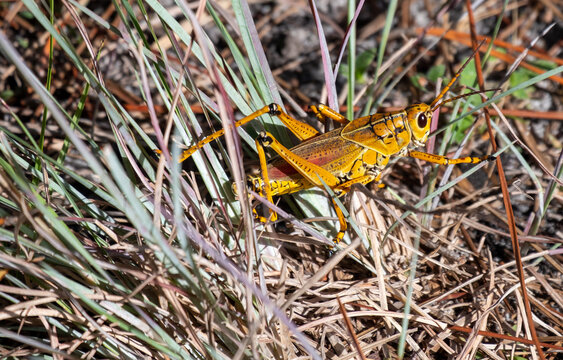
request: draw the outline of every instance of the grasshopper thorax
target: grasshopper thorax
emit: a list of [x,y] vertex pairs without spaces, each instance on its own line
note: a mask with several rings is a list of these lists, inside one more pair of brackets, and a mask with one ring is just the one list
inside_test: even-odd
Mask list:
[[430,131],[430,127],[432,116],[432,110],[430,106],[423,103],[419,103],[408,106],[405,110],[407,117],[407,121],[409,126],[411,130],[411,135],[414,146],[422,146],[427,140]]

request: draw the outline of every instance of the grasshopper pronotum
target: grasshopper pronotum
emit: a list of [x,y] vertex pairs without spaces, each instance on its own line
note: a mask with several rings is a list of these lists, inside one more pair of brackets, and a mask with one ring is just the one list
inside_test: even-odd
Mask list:
[[[433,112],[442,105],[457,99],[482,92],[478,91],[440,101],[454,84],[472,57],[471,56],[431,104],[419,103],[411,105],[402,110],[385,113],[377,113],[355,119],[350,121],[336,111],[324,105],[312,106],[311,110],[322,120],[329,118],[342,124],[340,128],[321,134],[313,127],[291,117],[277,104],[270,104],[237,121],[234,126],[240,126],[265,114],[276,116],[303,142],[289,150],[285,147],[268,132],[261,132],[255,141],[260,162],[261,176],[248,176],[248,183],[251,188],[273,202],[272,196],[292,193],[313,187],[323,188],[323,182],[327,185],[339,196],[346,194],[353,184],[366,184],[372,181],[379,181],[383,170],[392,156],[407,156],[442,165],[478,162],[495,159],[491,156],[450,159],[443,156],[413,150],[425,144],[428,138]],[[184,161],[200,148],[223,135],[225,130],[219,130],[183,152],[180,161]],[[348,226],[343,213],[333,200],[340,226],[334,241],[337,245],[342,239]],[[267,163],[264,148],[271,148],[279,156]],[[277,214],[270,209],[270,217],[273,221],[277,219]],[[267,222],[266,218],[257,216],[263,222]]]

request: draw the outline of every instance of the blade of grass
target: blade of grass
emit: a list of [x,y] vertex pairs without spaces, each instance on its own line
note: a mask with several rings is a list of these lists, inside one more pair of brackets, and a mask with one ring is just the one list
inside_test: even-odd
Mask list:
[[321,54],[322,61],[328,100],[328,106],[337,111],[339,110],[338,101],[338,94],[336,90],[335,79],[333,75],[333,70],[331,64],[330,56],[326,39],[318,11],[314,0],[309,0],[309,3],[313,17],[315,21]]
[[[535,218],[529,233],[532,235],[536,235],[543,218],[545,216],[546,212],[555,192],[557,186],[555,180],[551,179],[544,195],[543,208],[537,209],[537,214]],[[561,151],[556,165],[555,167],[554,174],[557,178],[561,179],[563,172],[563,151]]]
[[[51,34],[48,39],[49,47],[48,65],[47,66],[46,87],[47,91],[51,92],[51,84],[52,78],[54,50],[53,45],[54,39]],[[46,108],[43,109],[41,128],[39,140],[40,151],[43,152],[45,143],[45,133],[47,125],[47,119],[48,113]],[[54,0],[49,0],[49,19],[52,26],[54,26],[54,21],[55,17],[54,10]],[[39,171],[41,168],[41,164],[37,158],[35,166]],[[39,179],[33,179],[36,185]]]
[[[375,78],[373,82],[376,85],[379,75],[379,70],[382,64],[389,35],[394,18],[398,2],[397,0],[391,0],[388,7],[386,15],[385,24],[382,33],[380,42],[378,48],[377,61],[375,74]],[[364,113],[367,114],[367,113],[371,114],[376,106],[380,103],[379,100],[374,103],[373,99],[375,99],[375,93],[372,93],[368,98]],[[400,75],[399,78],[403,78]]]
[[257,76],[257,82],[264,100],[268,103],[275,102],[282,105],[281,97],[277,89],[277,85],[271,72],[271,70],[259,38],[248,4],[246,0],[237,0],[232,3],[235,14],[247,52],[251,65]]
[[[341,46],[342,50],[346,47],[346,43],[349,37],[350,41],[348,49],[348,84],[347,107],[346,117],[349,119],[354,119],[354,106],[356,75],[356,28],[355,23],[362,7],[364,2],[365,1],[361,0],[354,12],[355,0],[350,0],[348,6],[348,18],[349,24],[346,32],[346,36]],[[341,53],[335,66],[334,78],[336,78],[339,64],[342,56]]]
[[[283,108],[283,103],[272,74],[262,46],[246,0],[234,0],[232,4],[235,15],[241,34],[247,55],[252,68],[256,83],[259,90],[261,98],[264,103],[260,104],[255,104],[257,108],[273,102],[280,104]],[[271,126],[274,125],[281,125],[280,121],[269,116],[263,117],[269,120],[266,122],[270,125],[269,129],[278,139],[284,143],[289,143],[289,138],[286,131],[281,131],[281,126]]]
[[3,338],[10,339],[16,342],[29,345],[36,349],[45,351],[47,353],[53,356],[57,356],[62,358],[71,359],[75,359],[75,357],[64,352],[56,349],[46,344],[42,341],[33,339],[29,337],[24,336],[16,332],[13,332],[5,328],[0,327],[0,333]]
[[389,4],[386,16],[385,23],[382,33],[381,38],[380,45],[378,48],[377,60],[376,69],[376,78],[375,82],[377,82],[377,75],[378,71],[382,64],[389,35],[394,18],[398,2],[397,0],[391,0]]
[[[355,43],[355,34],[356,22],[359,15],[363,7],[365,0],[361,0],[357,6],[355,4],[355,0],[349,0],[348,3],[348,25],[345,34],[344,39],[342,40],[338,54],[337,60],[335,64],[333,72],[333,76],[336,80],[340,66],[340,64],[342,59],[349,41],[350,41],[349,50],[349,55],[356,52],[351,49],[355,49],[355,45],[350,44],[353,40]],[[349,64],[354,64],[354,63],[349,60]]]

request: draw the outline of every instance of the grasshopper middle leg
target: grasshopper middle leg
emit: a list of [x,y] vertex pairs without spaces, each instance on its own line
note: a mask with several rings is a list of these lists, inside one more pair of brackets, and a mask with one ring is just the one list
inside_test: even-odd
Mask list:
[[321,104],[317,106],[310,106],[311,111],[313,112],[320,121],[324,123],[327,118],[331,119],[344,125],[347,125],[350,121],[342,115],[336,111],[325,105]]

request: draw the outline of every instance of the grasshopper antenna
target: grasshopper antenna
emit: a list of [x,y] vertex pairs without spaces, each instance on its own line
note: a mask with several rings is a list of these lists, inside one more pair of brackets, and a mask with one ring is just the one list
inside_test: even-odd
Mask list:
[[478,90],[463,94],[450,98],[447,99],[441,102],[436,106],[431,109],[431,111],[433,111],[438,108],[446,104],[447,103],[463,98],[478,94],[482,94],[487,92],[501,90],[498,88],[491,88],[493,89]]
[[[469,63],[479,49],[485,42],[485,40],[483,40],[473,51],[472,55],[470,56],[458,71],[448,84],[448,85],[443,88],[441,92],[430,105],[432,111],[440,107],[443,103],[437,105],[438,102],[442,99],[457,80],[465,68]],[[452,101],[454,100],[449,100]]]

